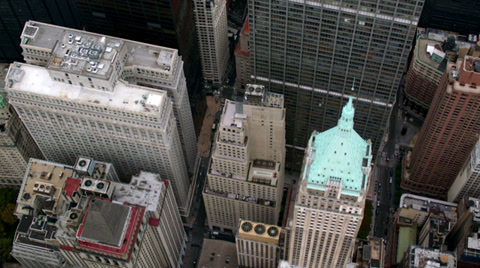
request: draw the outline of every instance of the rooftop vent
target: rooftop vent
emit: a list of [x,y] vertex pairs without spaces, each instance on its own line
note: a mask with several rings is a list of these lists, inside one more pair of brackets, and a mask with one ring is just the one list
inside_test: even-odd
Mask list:
[[270,237],[276,237],[279,233],[279,231],[277,227],[271,226],[273,227],[268,228],[268,231],[267,232]]
[[249,222],[244,222],[241,227],[241,229],[245,232],[249,232],[251,231],[253,227],[251,223]]
[[28,25],[27,25],[24,30],[23,34],[25,37],[34,38],[36,34],[38,31],[39,27]]
[[260,235],[264,233],[265,233],[266,229],[264,225],[262,224],[257,224],[254,229],[256,234]]

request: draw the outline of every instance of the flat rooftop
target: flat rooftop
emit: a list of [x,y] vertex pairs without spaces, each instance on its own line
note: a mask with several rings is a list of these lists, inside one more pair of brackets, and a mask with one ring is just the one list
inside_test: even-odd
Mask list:
[[85,87],[77,86],[55,81],[51,78],[47,69],[33,65],[18,63],[14,63],[11,67],[7,76],[7,81],[13,81],[8,85],[8,89],[39,95],[45,95],[51,97],[68,101],[84,103],[86,105],[97,106],[119,110],[130,111],[136,113],[141,113],[158,116],[158,112],[155,112],[145,107],[142,102],[148,102],[150,98],[155,99],[155,105],[162,106],[167,99],[167,91],[155,91],[148,88],[124,83],[119,80],[112,92],[98,90]]
[[453,221],[457,221],[458,217],[457,212],[457,204],[443,201],[431,198],[424,197],[410,194],[404,194],[401,198],[400,207],[407,208],[412,208],[420,211],[429,212],[437,215],[441,214],[445,216],[448,220]]
[[165,187],[164,183],[160,180],[160,176],[157,174],[142,171],[137,175],[133,176],[129,184],[119,183],[113,183],[114,189],[112,199],[121,202],[126,202],[146,207],[146,211],[156,211],[159,204],[159,200],[160,194],[164,189]]
[[427,39],[420,39],[418,43],[419,44],[417,48],[418,58],[419,58],[421,62],[430,66],[440,72],[439,67],[440,65],[441,64],[431,59],[431,57],[427,52],[427,48],[428,44],[436,44],[440,46],[442,45],[442,43],[438,41]]
[[21,37],[22,44],[45,49],[52,52],[52,56],[47,68],[55,69],[79,75],[98,77],[107,79],[113,71],[114,64],[118,59],[117,55],[125,48],[129,57],[125,66],[142,66],[156,69],[157,72],[164,74],[161,78],[168,79],[172,79],[177,68],[176,64],[178,55],[178,51],[175,49],[147,44],[99,34],[33,21],[30,21],[25,24]]
[[220,240],[204,239],[201,254],[199,258],[198,265],[197,267],[210,268],[220,268],[218,267],[227,268],[237,268],[238,266],[236,244],[229,242]]
[[37,202],[42,202],[44,208],[55,214],[58,214],[58,210],[62,207],[63,200],[60,196],[67,179],[73,175],[73,167],[35,159],[30,159],[17,200],[17,204],[15,214],[24,215],[29,214],[30,210],[23,209],[26,205],[32,207],[38,207]]
[[222,126],[231,127],[235,122],[235,115],[237,112],[236,103],[232,101],[226,100],[225,103],[224,107],[223,116],[221,123]]

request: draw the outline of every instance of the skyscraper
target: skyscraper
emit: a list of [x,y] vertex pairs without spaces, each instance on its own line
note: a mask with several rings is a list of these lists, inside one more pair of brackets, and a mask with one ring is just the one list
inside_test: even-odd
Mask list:
[[473,197],[480,196],[480,140],[475,146],[471,153],[469,159],[465,163],[463,167],[458,174],[448,192],[448,201],[458,203],[465,197]]
[[362,136],[372,138],[374,152],[378,148],[392,108],[414,36],[418,20],[422,9],[423,1],[415,0],[402,1],[398,0],[310,1],[289,1],[283,0],[272,2],[264,0],[249,0],[250,49],[252,69],[252,83],[264,84],[274,92],[284,94],[287,113],[287,145],[289,149],[287,157],[287,165],[300,170],[303,151],[313,130],[321,131],[334,127],[342,109],[342,104],[349,95],[345,91],[355,78],[359,89],[354,93],[357,112],[355,122],[355,130]]
[[226,0],[194,0],[195,26],[196,26],[200,52],[203,76],[204,79],[215,84],[221,83],[224,79],[229,57],[229,45],[227,31],[227,19]]
[[372,156],[371,143],[361,138],[353,129],[353,121],[355,110],[353,106],[353,97],[350,97],[348,102],[344,107],[337,126],[321,133],[313,132],[305,152],[304,165],[302,169],[302,180],[300,184],[294,207],[293,216],[289,224],[291,229],[291,238],[289,239],[288,262],[299,267],[345,267],[351,256],[355,241],[363,218],[365,202],[369,185],[369,177]]
[[285,111],[283,107],[283,95],[267,92],[263,86],[249,85],[243,102],[226,101],[217,132],[203,194],[208,221],[210,229],[214,227],[234,232],[238,226],[239,219],[243,219],[271,224],[277,224],[281,205],[284,177],[285,129]]
[[15,236],[12,254],[25,267],[167,267],[179,267],[183,257],[186,237],[173,193],[168,181],[160,179],[159,175],[142,171],[132,177],[130,184],[119,183],[112,164],[100,162],[84,157],[79,157],[73,167],[35,159],[30,160],[17,201],[15,213],[21,220]]
[[438,89],[424,124],[411,154],[408,170],[402,181],[402,188],[411,192],[442,198],[447,198],[447,193],[456,177],[469,157],[471,152],[478,141],[478,134],[480,130],[480,90],[476,88],[480,83],[480,59],[467,56],[463,59],[458,59],[456,63],[449,63]]
[[7,76],[6,89],[11,103],[48,160],[74,162],[76,155],[88,155],[97,159],[110,162],[117,166],[120,177],[125,181],[141,170],[158,173],[163,177],[170,179],[182,215],[188,215],[193,189],[186,167],[193,165],[196,155],[195,137],[181,60],[175,49],[161,47],[35,22],[28,22],[22,35],[22,43],[26,61],[43,65],[39,66],[16,63],[12,65]]
[[198,43],[195,29],[193,9],[193,1],[181,0],[109,0],[105,1],[85,0],[73,0],[77,9],[81,16],[83,24],[88,31],[114,36],[146,43],[178,49],[180,56],[182,56],[184,63],[183,68],[188,79],[186,83],[191,96],[199,85],[201,75],[200,56],[198,52]]
[[250,81],[251,69],[249,47],[249,24],[248,19],[243,26],[242,30],[239,34],[239,40],[236,48],[234,53],[235,57],[236,67],[236,86],[242,89],[244,89],[246,85]]

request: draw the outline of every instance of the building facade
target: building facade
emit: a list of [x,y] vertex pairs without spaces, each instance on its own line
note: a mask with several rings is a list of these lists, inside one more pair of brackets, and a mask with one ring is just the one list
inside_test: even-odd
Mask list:
[[306,150],[302,172],[302,179],[295,202],[293,217],[288,224],[291,229],[288,252],[288,262],[295,267],[345,267],[350,262],[356,238],[363,218],[365,202],[369,185],[369,174],[371,169],[372,149],[371,142],[364,140],[353,129],[353,121],[355,110],[353,106],[353,96],[344,107],[337,126],[321,133],[313,132]]
[[158,174],[141,172],[133,177],[129,185],[115,181],[115,172],[111,164],[96,161],[80,156],[74,166],[67,166],[34,159],[30,161],[17,201],[15,213],[20,219],[14,242],[12,254],[21,264],[28,267],[179,267],[183,257],[186,237],[173,193],[168,181],[162,181]]
[[187,87],[190,95],[193,95],[199,86],[201,75],[200,57],[198,53],[198,43],[195,29],[193,9],[193,2],[183,0],[177,1],[157,0],[151,1],[143,0],[139,1],[133,0],[102,1],[86,0],[73,0],[82,20],[84,27],[88,31],[104,34],[166,47],[178,49],[181,56],[184,62],[183,68],[186,76],[191,78],[187,80]]
[[12,65],[7,76],[6,88],[10,102],[48,160],[74,162],[76,155],[85,154],[100,160],[112,162],[117,166],[120,177],[125,181],[141,170],[158,173],[163,177],[170,179],[182,215],[188,215],[193,192],[187,168],[193,166],[197,153],[196,141],[188,99],[181,58],[177,55],[177,50],[88,33],[29,21],[26,26],[22,38],[25,60],[29,63],[43,65],[39,66],[17,63]]
[[229,46],[227,26],[227,19],[226,0],[220,0],[216,1],[210,0],[194,0],[195,25],[197,30],[203,77],[207,81],[216,84],[222,83],[226,74],[226,71],[229,58]]
[[463,167],[458,174],[448,192],[448,201],[458,203],[465,197],[479,197],[480,195],[480,142],[477,142],[468,159]]
[[284,0],[273,3],[263,0],[249,0],[250,49],[252,74],[252,83],[263,84],[275,92],[285,95],[285,107],[287,111],[287,145],[289,149],[286,166],[301,170],[303,153],[313,130],[324,131],[335,126],[342,110],[342,105],[349,96],[345,89],[355,80],[358,90],[354,99],[357,110],[355,121],[355,130],[362,136],[372,138],[374,152],[378,149],[392,108],[396,98],[396,93],[402,78],[410,48],[416,32],[416,26],[422,10],[423,1],[414,0],[405,2],[397,0],[381,1],[362,0],[350,1],[288,1]]
[[284,176],[285,134],[285,111],[283,107],[283,95],[268,93],[263,86],[248,85],[252,90],[245,93],[245,101],[241,102],[226,101],[219,125],[212,151],[212,155],[203,194],[208,221],[210,229],[219,228],[223,231],[227,229],[233,232],[237,229],[239,219],[243,219],[271,224],[277,224],[281,205]]
[[236,244],[239,266],[244,268],[251,267],[277,268],[280,255],[280,250],[279,246],[280,242],[281,228],[277,226],[241,220],[236,237]]
[[451,185],[468,159],[470,154],[478,140],[478,134],[480,130],[480,91],[476,88],[480,83],[480,59],[467,56],[463,59],[458,59],[456,63],[449,63],[433,102],[410,157],[409,169],[402,181],[402,188],[411,192],[435,197],[446,198]]
[[243,92],[245,88],[246,84],[250,83],[251,69],[249,47],[249,23],[247,19],[239,35],[239,41],[236,48],[234,53],[235,57],[236,67],[236,88],[241,90]]

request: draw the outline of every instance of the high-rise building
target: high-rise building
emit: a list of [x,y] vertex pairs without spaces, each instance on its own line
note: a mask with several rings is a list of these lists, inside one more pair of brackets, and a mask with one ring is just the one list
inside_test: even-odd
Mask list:
[[[8,105],[4,95],[0,95],[0,187],[12,187],[17,188],[22,184],[23,176],[29,159],[32,158],[44,159],[43,155],[33,139],[21,121],[14,109]],[[3,91],[4,87],[4,80],[6,76],[6,70],[8,70],[8,65],[0,64],[0,91]]]
[[8,62],[19,61],[23,59],[22,55],[22,51],[18,43],[18,37],[22,32],[24,23],[29,20],[33,20],[74,28],[81,29],[81,22],[78,13],[72,0],[54,1],[38,1],[22,0],[10,1],[4,1],[0,8],[0,31],[2,34],[0,41],[0,62]]
[[117,0],[113,1],[77,0],[72,0],[81,16],[83,25],[87,31],[114,36],[160,46],[178,49],[180,55],[184,62],[183,68],[187,77],[187,87],[190,95],[193,95],[199,85],[201,75],[200,56],[198,52],[198,43],[195,29],[193,9],[193,2],[185,0],[176,1],[164,0]]
[[471,197],[465,197],[460,199],[458,206],[458,222],[453,227],[446,239],[446,243],[448,250],[455,252],[458,260],[458,267],[478,267],[480,262],[480,234],[479,236],[480,228],[480,199]]
[[208,222],[210,229],[216,227],[223,231],[227,229],[233,232],[238,228],[239,219],[249,220],[272,225],[276,225],[278,221],[282,197],[284,177],[285,131],[285,112],[282,95],[267,92],[263,86],[249,85],[243,102],[226,101],[215,138],[215,143],[212,150],[212,155],[203,194]]
[[287,111],[287,166],[299,170],[302,164],[303,151],[313,130],[323,131],[334,127],[341,113],[342,105],[349,96],[345,89],[355,80],[358,87],[354,98],[357,111],[355,122],[355,129],[361,136],[372,138],[374,152],[378,149],[391,111],[396,98],[396,93],[403,75],[407,59],[416,31],[417,23],[422,9],[423,1],[417,0],[402,1],[398,0],[379,1],[375,0],[331,1],[290,1],[282,0],[274,3],[264,0],[249,0],[250,51],[252,68],[252,83],[263,84],[275,92],[285,95],[285,107]]
[[480,140],[475,146],[471,153],[469,158],[463,167],[458,174],[448,192],[448,201],[458,203],[465,197],[480,197]]
[[369,184],[369,176],[371,168],[372,150],[372,145],[353,130],[355,110],[353,106],[353,97],[350,97],[348,103],[344,106],[342,114],[337,126],[321,133],[313,132],[306,149],[300,184],[296,199],[292,218],[289,223],[291,231],[288,252],[288,262],[295,267],[345,267],[350,261],[356,239],[364,213],[365,201]]
[[417,245],[412,244],[408,246],[408,250],[406,251],[404,256],[398,267],[401,268],[431,267],[457,267],[457,259],[455,255],[451,252],[441,251],[427,248]]
[[433,29],[417,28],[417,39],[410,66],[405,87],[405,98],[403,101],[404,105],[408,106],[425,116],[433,100],[433,98],[445,71],[448,61],[455,63],[458,57],[462,58],[471,54],[476,44],[470,41],[465,37],[454,33],[441,30]]
[[242,92],[245,88],[246,84],[248,84],[250,80],[251,70],[250,58],[249,47],[249,23],[247,19],[239,35],[239,40],[236,48],[234,53],[235,57],[236,67],[236,87],[242,89]]
[[281,228],[273,225],[266,225],[262,223],[240,220],[240,224],[236,236],[236,244],[239,267],[252,267],[277,268],[280,254],[280,244]]
[[226,72],[229,56],[229,46],[227,26],[227,19],[226,0],[219,0],[215,1],[211,0],[194,0],[195,26],[197,30],[203,77],[207,81],[216,84],[223,82]]
[[100,162],[84,157],[79,157],[74,167],[33,159],[29,163],[17,202],[15,213],[20,219],[14,241],[12,254],[22,265],[29,267],[179,267],[183,257],[186,237],[173,193],[168,181],[162,181],[158,174],[141,172],[133,177],[129,185],[115,181],[115,172],[111,164]]
[[452,32],[458,32],[465,35],[470,34],[478,35],[480,32],[480,23],[478,20],[478,15],[476,11],[480,9],[480,2],[464,0],[425,0],[424,7],[419,22],[419,26],[432,28],[443,29]]
[[402,188],[411,192],[442,198],[447,198],[447,194],[453,182],[468,159],[470,154],[478,140],[478,134],[480,130],[480,92],[477,88],[480,84],[480,59],[467,56],[463,59],[458,59],[456,63],[449,63],[433,101],[426,119],[410,157],[406,174],[402,180]]
[[125,181],[141,170],[158,173],[163,177],[170,179],[182,215],[188,215],[194,184],[190,182],[187,167],[192,171],[197,153],[196,140],[181,59],[175,49],[156,46],[34,22],[28,22],[22,35],[22,45],[26,62],[44,65],[40,66],[17,63],[11,65],[6,82],[9,100],[48,160],[73,163],[77,154],[85,154],[100,160],[111,162],[118,167],[120,177]]

